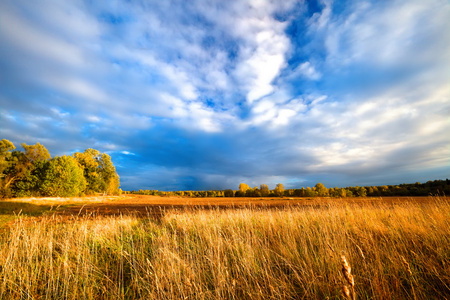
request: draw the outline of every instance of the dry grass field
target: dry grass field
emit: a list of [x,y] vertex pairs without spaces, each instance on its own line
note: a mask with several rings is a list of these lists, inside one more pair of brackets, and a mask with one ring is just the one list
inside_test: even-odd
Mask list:
[[352,205],[362,206],[406,204],[407,203],[420,204],[433,203],[435,198],[431,197],[374,197],[354,198],[306,197],[260,198],[238,197],[213,197],[195,198],[176,196],[166,197],[142,195],[124,195],[122,196],[74,197],[17,198],[0,201],[0,215],[10,214],[16,216],[19,212],[35,216],[43,214],[82,215],[110,215],[142,215],[146,216],[154,214],[158,215],[162,212],[169,210],[194,210],[258,208],[273,209],[289,207],[314,208],[322,208],[332,206]]
[[337,199],[324,198],[278,199],[226,198],[169,198],[127,195],[119,197],[17,199],[0,201],[0,216],[4,219],[0,232],[0,299],[346,299],[450,299],[450,199],[445,197],[403,198],[359,198]]

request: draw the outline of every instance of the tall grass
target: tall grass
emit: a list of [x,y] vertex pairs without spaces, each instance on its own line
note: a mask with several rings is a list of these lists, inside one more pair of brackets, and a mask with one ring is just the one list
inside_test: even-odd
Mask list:
[[439,299],[450,298],[450,205],[445,198],[436,198],[432,204],[408,203],[401,205],[334,205],[317,209],[290,208],[273,210],[261,208],[225,210],[170,211],[160,219],[129,217],[68,217],[52,216],[34,220],[20,219],[11,226],[10,230],[0,233],[0,299],[260,299],[343,299],[342,288],[348,283],[342,275],[342,254],[351,267],[356,298],[361,299]]

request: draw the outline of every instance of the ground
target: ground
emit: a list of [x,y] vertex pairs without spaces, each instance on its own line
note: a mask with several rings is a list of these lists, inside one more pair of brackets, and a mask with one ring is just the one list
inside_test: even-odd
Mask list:
[[370,205],[383,203],[395,205],[406,201],[423,203],[433,201],[434,197],[393,197],[337,198],[320,197],[308,198],[291,198],[287,197],[279,198],[266,197],[262,198],[235,197],[230,198],[222,197],[215,198],[211,197],[202,198],[149,196],[143,195],[124,195],[120,196],[104,196],[63,198],[55,197],[9,199],[0,201],[0,215],[9,215],[11,219],[17,214],[36,216],[44,214],[55,213],[61,215],[137,215],[159,217],[167,210],[216,209],[224,209],[254,207],[268,209],[290,206],[299,206],[307,208],[317,208],[332,205]]

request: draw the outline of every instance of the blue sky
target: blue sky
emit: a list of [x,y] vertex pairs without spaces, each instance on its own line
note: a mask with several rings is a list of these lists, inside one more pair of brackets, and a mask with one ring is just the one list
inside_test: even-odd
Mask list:
[[450,172],[450,2],[446,0],[404,1],[135,1],[116,0],[112,1],[0,0],[0,136],[15,143],[44,144],[53,156],[94,148],[110,154],[120,176],[123,189],[193,190],[237,188],[242,181],[253,187],[265,183],[272,189],[279,181],[289,188],[312,186],[321,181],[328,187],[341,186],[395,184],[449,178]]

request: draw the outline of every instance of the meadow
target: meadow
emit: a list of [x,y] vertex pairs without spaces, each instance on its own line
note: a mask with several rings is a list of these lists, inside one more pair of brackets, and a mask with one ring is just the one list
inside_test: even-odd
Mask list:
[[[117,198],[106,199],[37,199],[0,201],[0,214],[3,218],[0,229],[0,299],[347,299],[450,299],[450,199],[446,197],[353,199],[286,199],[270,206],[270,199],[258,206],[258,199],[233,200],[242,203],[215,204],[206,200],[150,198],[145,208],[133,212],[131,203],[138,205],[140,199]],[[122,212],[114,214],[117,208],[125,208]]]

